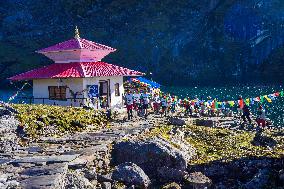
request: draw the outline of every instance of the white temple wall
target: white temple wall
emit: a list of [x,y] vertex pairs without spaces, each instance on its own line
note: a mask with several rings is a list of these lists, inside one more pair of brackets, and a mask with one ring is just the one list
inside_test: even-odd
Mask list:
[[[59,105],[62,106],[80,106],[81,100],[75,100],[71,99],[63,100],[49,100],[49,92],[48,87],[51,86],[66,86],[70,88],[73,92],[78,92],[83,91],[83,79],[81,78],[69,78],[67,79],[60,79],[62,80],[56,79],[39,79],[33,80],[33,91],[34,103],[37,104]],[[72,94],[70,93],[68,88],[67,87],[66,94],[66,98],[73,98]],[[77,95],[77,98],[83,98],[83,95]],[[45,98],[44,100],[42,99],[35,99],[38,98]]]
[[[77,95],[76,98],[89,98],[87,87],[93,85],[99,85],[99,81],[109,81],[110,95],[109,103],[111,108],[119,108],[123,107],[123,101],[122,97],[124,92],[123,81],[123,76],[112,76],[108,77],[104,77],[84,78],[76,78],[60,79],[62,80],[56,79],[39,79],[33,80],[33,95],[35,104],[42,104],[66,106],[74,106],[78,107],[83,104],[83,105],[92,106],[91,101],[89,100],[76,100],[72,99],[62,100],[49,100],[49,93],[48,86],[65,86],[69,87],[74,93],[81,92],[81,94]],[[118,96],[115,95],[115,85],[117,82],[119,85],[119,89],[120,95]],[[66,94],[66,98],[73,98],[72,94],[70,93],[67,87]],[[93,107],[97,109],[97,104],[94,104]]]
[[[123,76],[110,76],[108,77],[100,77],[88,78],[84,78],[84,89],[91,85],[98,85],[99,87],[99,81],[109,81],[110,93],[110,99],[109,103],[111,108],[119,108],[123,107],[123,103],[122,96],[124,92],[123,81]],[[120,96],[116,96],[115,93],[115,84],[118,83],[119,85]],[[84,93],[85,97],[88,98],[88,96],[87,92]]]

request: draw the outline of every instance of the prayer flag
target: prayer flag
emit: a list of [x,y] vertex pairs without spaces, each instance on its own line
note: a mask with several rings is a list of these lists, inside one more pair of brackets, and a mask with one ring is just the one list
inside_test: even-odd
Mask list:
[[268,97],[272,99],[270,100],[275,100],[275,97],[277,97],[273,94],[269,94]]
[[264,98],[270,103],[273,101],[267,96],[269,95],[264,95]]
[[249,106],[250,100],[248,97],[245,101],[245,103],[248,107]]
[[239,100],[238,99],[239,107],[240,108],[242,109],[244,105],[244,103],[243,99]]
[[228,103],[232,108],[235,104],[235,102],[233,101],[228,101]]
[[253,99],[255,100],[253,101],[260,102],[260,97],[257,97]]
[[222,105],[222,109],[225,109],[225,104],[227,103],[223,102],[220,104]]
[[250,104],[253,105],[254,103],[254,99],[252,98],[250,98]]
[[264,97],[262,96],[260,96],[260,103],[263,103],[264,101]]
[[218,109],[218,103],[215,99],[214,104],[215,107],[213,108]]

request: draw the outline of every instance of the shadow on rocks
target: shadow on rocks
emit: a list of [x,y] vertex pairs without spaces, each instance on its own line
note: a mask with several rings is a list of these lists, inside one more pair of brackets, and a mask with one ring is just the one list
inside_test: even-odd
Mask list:
[[221,160],[215,161],[205,164],[194,165],[188,168],[188,173],[201,172],[207,177],[211,179],[212,183],[211,187],[216,188],[222,188],[226,189],[231,188],[260,189],[269,186],[269,188],[277,188],[282,186],[281,173],[281,167],[283,170],[284,164],[284,158],[268,158],[264,157],[260,158],[251,156],[253,157],[240,158],[229,162],[225,162]]
[[275,147],[277,143],[273,138],[266,136],[261,132],[257,132],[255,136],[252,141],[251,140],[252,145],[257,146],[267,147],[271,147],[271,148]]

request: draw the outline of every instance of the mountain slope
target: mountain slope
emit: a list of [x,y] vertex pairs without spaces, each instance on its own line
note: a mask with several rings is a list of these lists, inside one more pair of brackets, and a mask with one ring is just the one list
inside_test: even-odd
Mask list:
[[[36,50],[72,38],[75,25],[80,28],[81,37],[96,41],[119,49],[104,60],[106,61],[148,73],[152,71],[154,79],[164,84],[173,84],[186,85],[199,83],[212,85],[230,82],[237,82],[258,81],[263,74],[269,75],[274,73],[260,66],[264,63],[277,61],[270,54],[283,45],[284,39],[284,3],[280,0],[181,0],[177,1],[171,0],[146,0],[142,1],[136,0],[48,0],[44,1],[28,0],[10,0],[0,3],[0,64],[1,80],[14,74],[52,63],[47,59],[33,52]],[[268,79],[273,82],[278,81],[282,74]],[[282,66],[283,63],[276,63],[276,70],[278,65]]]

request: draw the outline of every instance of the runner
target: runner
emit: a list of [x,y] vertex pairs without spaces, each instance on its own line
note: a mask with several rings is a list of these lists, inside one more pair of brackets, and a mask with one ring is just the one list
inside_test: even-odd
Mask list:
[[161,103],[162,109],[161,116],[164,116],[162,115],[167,116],[167,105],[168,105],[167,101],[167,97],[165,96],[164,95],[161,99]]
[[244,122],[246,122],[248,119],[248,121],[250,125],[252,121],[251,120],[250,115],[250,111],[249,107],[245,104],[244,103],[243,110],[243,115],[241,116]]
[[262,128],[265,128],[266,124],[266,119],[265,112],[264,108],[260,105],[258,109],[256,122],[257,122],[259,128],[261,124]]
[[155,93],[154,96],[153,101],[153,105],[154,113],[157,114],[159,113],[160,103],[161,102],[160,99],[159,95]]
[[185,111],[185,115],[188,116],[192,114],[190,107],[190,102],[188,97],[184,99],[184,105]]
[[133,107],[133,95],[130,90],[128,90],[126,96],[125,95],[126,105],[128,117],[128,120],[132,119],[133,117],[132,111]]
[[205,107],[204,102],[201,102],[200,104],[201,108],[200,113],[201,116],[205,116],[205,112],[206,106]]
[[240,115],[241,117],[243,113],[244,101],[242,97],[243,96],[239,96],[238,103],[238,108],[237,109],[239,117]]
[[144,115],[146,119],[148,114],[149,100],[149,95],[148,95],[146,90],[144,90],[144,92],[142,95],[143,102],[142,100],[143,104],[143,110],[145,114]]
[[174,113],[175,113],[176,109],[176,107],[177,101],[175,96],[173,95],[172,94],[171,103],[171,112]]
[[170,112],[171,111],[171,107],[172,99],[169,93],[166,98],[167,100],[167,112]]
[[140,115],[139,114],[139,110],[140,98],[141,95],[137,92],[139,91],[135,89],[134,92],[133,97],[134,101],[133,108],[136,112],[136,116]]

